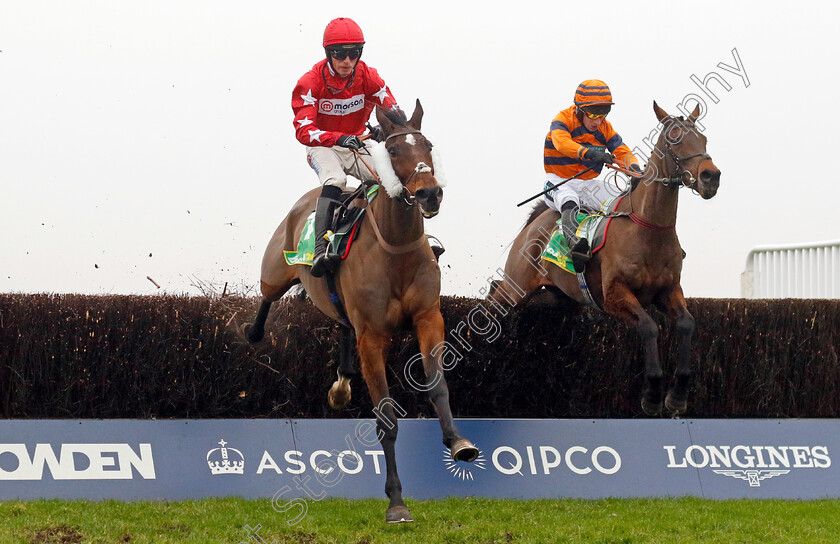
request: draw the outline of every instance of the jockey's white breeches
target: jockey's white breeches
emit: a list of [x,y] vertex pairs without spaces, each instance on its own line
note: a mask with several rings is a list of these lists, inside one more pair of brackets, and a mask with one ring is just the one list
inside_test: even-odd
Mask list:
[[[573,179],[548,192],[545,196],[545,202],[551,208],[559,212],[564,204],[571,201],[579,207],[586,207],[595,211],[599,210],[604,202],[622,193],[621,189],[615,185],[613,176],[608,176],[606,180],[596,178],[587,180]],[[565,179],[553,174],[547,173],[544,189],[548,188],[550,184],[556,185]]]
[[[351,175],[361,181],[376,180],[376,169],[372,156],[365,150],[360,150],[361,160],[353,150],[339,146],[329,147],[322,147],[307,147],[307,161],[318,176],[321,185],[333,185],[345,189],[347,181],[347,175]],[[367,147],[377,144],[375,142],[368,140],[363,143]]]

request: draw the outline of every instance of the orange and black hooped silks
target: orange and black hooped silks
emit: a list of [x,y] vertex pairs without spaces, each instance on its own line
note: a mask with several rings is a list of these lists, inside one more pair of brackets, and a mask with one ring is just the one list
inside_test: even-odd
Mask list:
[[608,121],[604,119],[596,131],[588,132],[575,115],[575,105],[559,112],[552,121],[550,130],[545,139],[544,150],[544,165],[546,173],[552,173],[564,178],[569,178],[590,167],[594,167],[592,171],[582,174],[579,179],[593,179],[602,171],[603,164],[583,159],[583,155],[588,148],[593,148],[613,154],[619,166],[627,168],[634,163],[639,164],[637,159]]

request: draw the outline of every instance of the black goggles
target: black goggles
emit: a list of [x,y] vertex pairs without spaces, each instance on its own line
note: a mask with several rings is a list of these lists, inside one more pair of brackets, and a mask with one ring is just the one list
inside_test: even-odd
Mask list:
[[329,49],[328,53],[334,60],[342,61],[349,57],[351,61],[359,59],[362,53],[362,48],[354,48],[352,49]]

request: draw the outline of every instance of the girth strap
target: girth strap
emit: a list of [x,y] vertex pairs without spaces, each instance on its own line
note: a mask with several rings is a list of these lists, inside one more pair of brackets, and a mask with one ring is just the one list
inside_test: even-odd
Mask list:
[[337,291],[334,273],[328,272],[324,275],[327,282],[330,302],[331,302],[339,315],[338,323],[346,327],[351,327],[351,323],[349,321],[343,304],[337,292]]
[[597,303],[594,299],[589,288],[585,278],[585,274],[581,272],[577,272],[576,276],[578,280],[579,286],[584,297],[585,303],[587,305],[600,310],[600,309]]

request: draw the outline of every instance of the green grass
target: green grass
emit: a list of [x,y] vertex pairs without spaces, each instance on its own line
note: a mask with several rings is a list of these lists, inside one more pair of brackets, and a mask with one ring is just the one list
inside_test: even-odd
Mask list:
[[334,499],[308,503],[308,513],[294,527],[285,522],[301,511],[296,508],[282,514],[273,510],[269,500],[220,499],[177,502],[101,502],[48,500],[0,502],[0,544],[49,543],[146,543],[165,544],[261,542],[248,536],[244,526],[262,526],[258,533],[266,544],[273,543],[410,543],[414,544],[457,543],[696,543],[840,543],[840,500],[806,501],[755,500],[723,501],[682,498],[678,499],[590,500],[552,500],[518,501],[478,499],[455,499],[407,502],[416,521],[410,524],[386,525],[384,519],[386,500],[353,501]]

